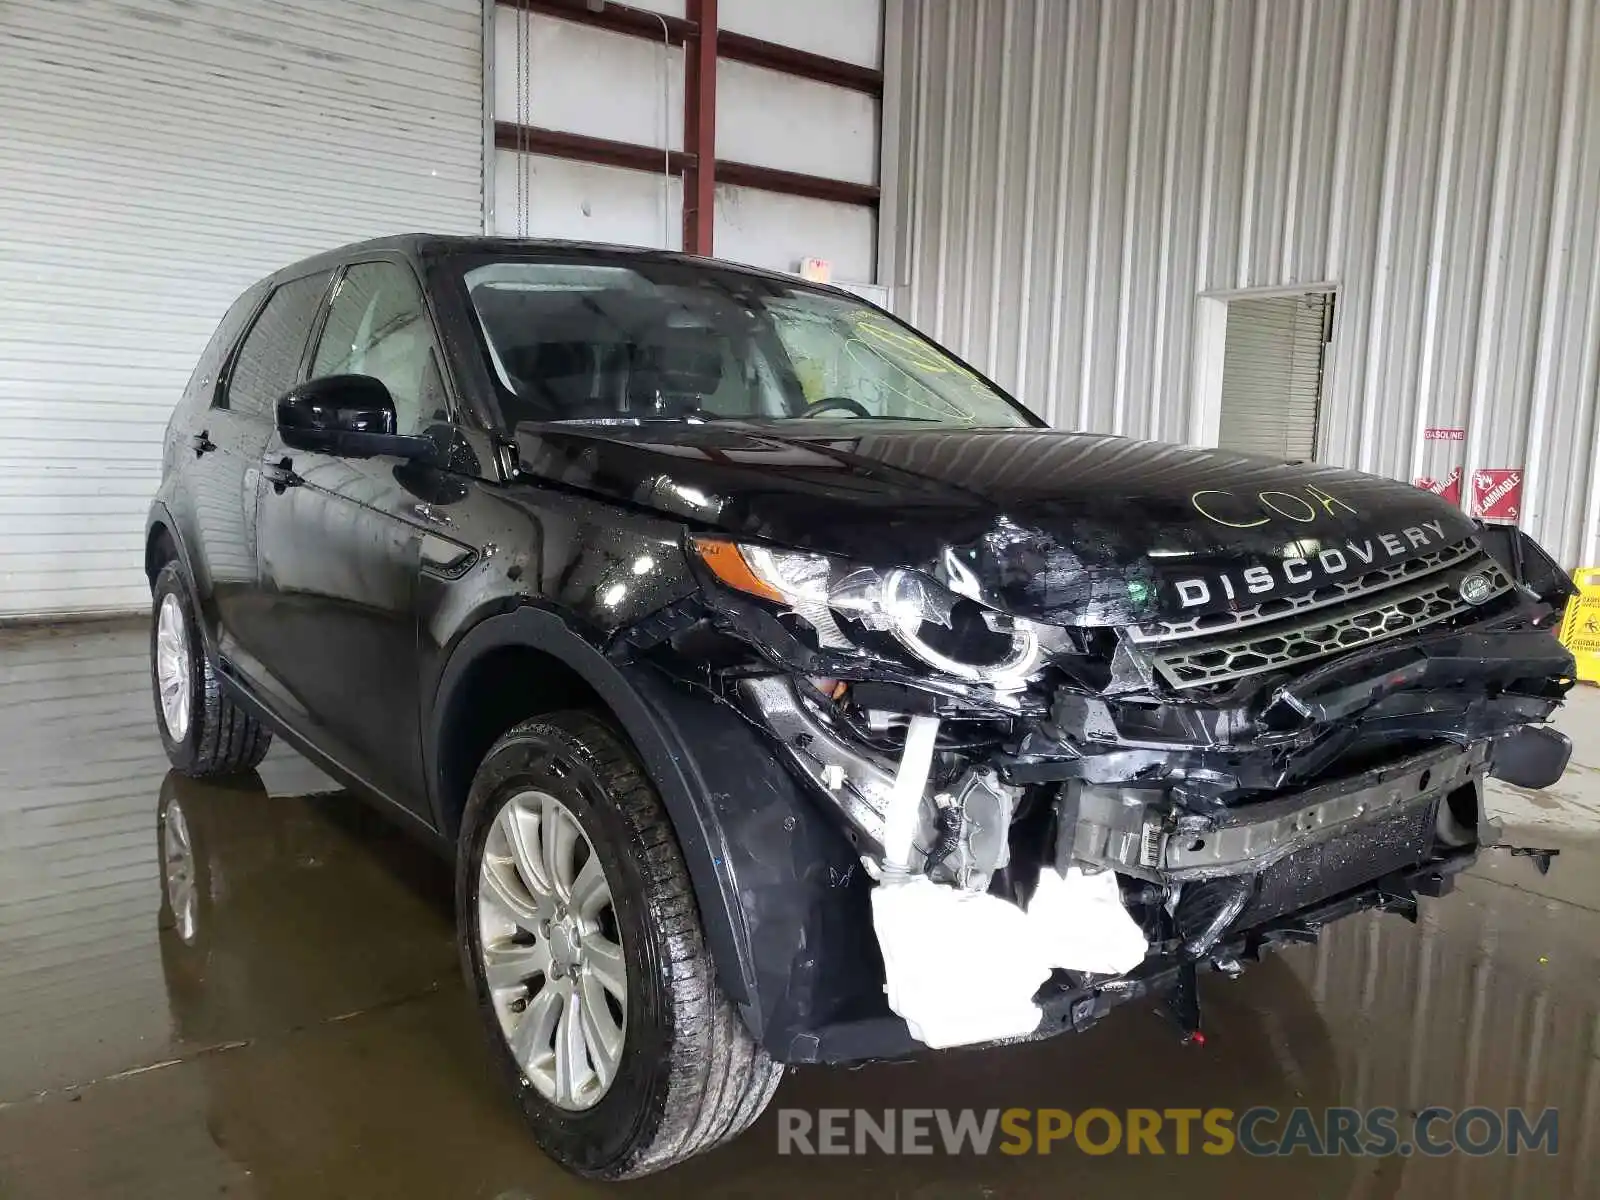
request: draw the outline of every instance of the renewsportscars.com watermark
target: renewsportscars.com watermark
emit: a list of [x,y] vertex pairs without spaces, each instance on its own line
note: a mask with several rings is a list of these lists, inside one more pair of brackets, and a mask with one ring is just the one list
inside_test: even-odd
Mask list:
[[1111,1109],[1098,1107],[1075,1111],[1055,1108],[965,1109],[778,1109],[779,1154],[838,1155],[877,1153],[915,1155],[1051,1154],[1210,1155],[1408,1156],[1558,1154],[1558,1110],[1428,1107],[1411,1114],[1392,1108],[1252,1108],[1239,1112],[1225,1108]]

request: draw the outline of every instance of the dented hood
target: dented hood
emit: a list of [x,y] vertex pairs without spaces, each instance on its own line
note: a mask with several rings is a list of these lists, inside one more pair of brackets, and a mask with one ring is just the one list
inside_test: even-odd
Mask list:
[[525,427],[518,437],[523,475],[530,482],[549,482],[684,520],[697,528],[845,557],[880,567],[911,566],[1006,611],[1061,623],[1118,624],[1197,615],[1292,596],[1437,551],[1473,536],[1474,527],[1457,509],[1409,485],[1357,473],[1169,444],[1039,430],[935,430],[866,420],[784,422],[783,430],[724,424]]

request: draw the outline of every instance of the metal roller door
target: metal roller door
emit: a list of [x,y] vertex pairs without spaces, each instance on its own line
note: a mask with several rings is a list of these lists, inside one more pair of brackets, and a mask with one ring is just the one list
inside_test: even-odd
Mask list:
[[1236,300],[1229,304],[1226,336],[1219,447],[1292,460],[1310,460],[1316,457],[1323,375],[1324,350],[1331,316],[1331,296],[1318,293],[1299,296]]
[[127,610],[147,602],[141,560],[144,513],[158,478],[160,434],[196,358],[229,302],[253,279],[299,256],[354,239],[409,230],[472,232],[482,229],[483,95],[481,0],[286,0],[24,0],[0,5],[0,487],[0,616]]

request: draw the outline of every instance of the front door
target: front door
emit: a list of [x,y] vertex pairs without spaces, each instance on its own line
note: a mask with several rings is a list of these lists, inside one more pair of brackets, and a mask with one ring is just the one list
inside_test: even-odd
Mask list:
[[[430,501],[443,484],[440,471],[391,457],[351,458],[287,448],[274,432],[262,456],[257,538],[261,594],[271,619],[262,622],[277,703],[317,746],[375,790],[427,820],[420,749],[416,598],[424,558],[437,559],[441,536],[448,542],[449,522]],[[336,285],[307,378],[359,373],[381,379],[394,399],[399,434],[432,434],[448,445],[451,418],[433,327],[413,272],[406,262],[386,259],[349,265]]]

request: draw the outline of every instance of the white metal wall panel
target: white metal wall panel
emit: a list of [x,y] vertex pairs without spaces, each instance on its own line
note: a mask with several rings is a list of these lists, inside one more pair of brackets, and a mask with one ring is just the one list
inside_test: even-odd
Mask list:
[[[717,156],[723,159],[862,184],[880,184],[881,138],[885,107],[874,96],[722,58],[717,67]],[[878,282],[878,214],[866,207],[772,194],[745,188],[717,187],[715,249],[717,256],[793,272],[807,256],[828,260],[835,281]],[[876,67],[883,63],[883,0],[815,0],[802,5],[783,0],[719,0],[719,24],[726,29],[844,61]]]
[[496,120],[663,149],[661,173],[652,173],[504,150],[494,153],[491,229],[509,236],[565,238],[674,249],[682,246],[682,180],[667,177],[666,150],[683,147],[684,49],[501,6],[495,10],[492,113]]
[[967,0],[904,0],[889,34],[897,105],[893,204],[897,307],[1062,425],[1184,440],[1195,433],[1198,297],[1246,288],[1336,284],[1340,295],[1324,390],[1322,458],[1406,479],[1421,473],[1424,427],[1466,426],[1466,474],[1478,467],[1526,467],[1524,526],[1570,565],[1600,561],[1600,464],[1596,444],[1596,382],[1600,367],[1600,18],[1592,0]]
[[687,14],[687,5],[686,0],[629,0],[632,7],[662,14],[670,17],[685,18]]
[[718,22],[721,28],[872,68],[881,65],[882,37],[882,5],[878,0],[719,0]]
[[[681,149],[684,100],[684,49],[536,14],[527,14],[499,5],[495,14],[494,110],[497,119],[642,145]],[[519,110],[519,79],[523,96]],[[519,25],[526,31],[519,41]]]
[[757,189],[718,184],[715,194],[715,256],[780,271],[795,271],[803,258],[816,257],[830,262],[834,281],[868,283],[873,279],[876,220],[873,210],[861,206],[786,195]]
[[[503,235],[560,238],[677,250],[682,246],[682,178],[536,155],[519,155],[513,151],[498,151],[495,169],[495,231]],[[519,229],[519,185],[524,218]],[[525,173],[520,186],[517,177],[519,160]]]
[[878,179],[878,100],[868,94],[726,59],[719,62],[717,72],[717,158],[864,184],[875,184]]
[[0,521],[0,616],[136,608],[147,602],[142,572],[143,519],[159,475],[159,436],[194,362],[226,307],[249,282],[298,257],[358,238],[415,229],[468,233],[482,226],[482,10],[479,0],[395,0],[361,5],[332,0],[263,5],[241,0],[74,0],[0,4]]

